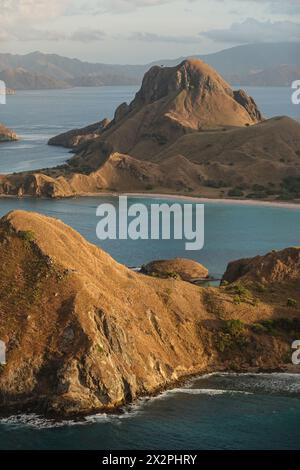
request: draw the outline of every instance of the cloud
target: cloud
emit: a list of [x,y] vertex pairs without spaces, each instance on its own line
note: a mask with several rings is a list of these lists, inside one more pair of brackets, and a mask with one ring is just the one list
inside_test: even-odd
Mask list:
[[98,41],[105,39],[106,35],[103,31],[97,30],[79,30],[74,32],[70,35],[68,39],[74,41],[78,41],[84,43],[86,43]]
[[[64,31],[54,30],[45,27],[48,23],[65,14],[67,8],[71,6],[73,0],[0,0],[0,22],[1,26],[0,39],[1,42],[10,40],[19,41],[68,41],[66,40],[85,43],[103,40],[106,34],[99,30],[92,30],[84,29],[66,33]],[[38,23],[39,28],[35,28]]]
[[83,43],[88,43],[92,42],[101,41],[105,39],[106,35],[103,31],[97,30],[78,30],[67,34],[63,32],[57,31],[53,31],[36,29],[31,27],[27,27],[19,30],[13,33],[8,31],[0,31],[0,41],[5,41],[9,40],[25,42],[48,41],[54,42],[63,41],[71,41]]
[[278,13],[282,14],[283,13],[291,15],[295,14],[300,13],[300,1],[298,0],[250,0],[251,2],[260,4],[262,3],[266,4],[270,12],[274,13]]
[[[300,13],[300,0],[238,0],[238,4],[246,3],[250,6],[254,4],[264,5],[269,13],[280,14],[292,15]],[[220,2],[225,3],[226,0],[215,0]]]
[[162,35],[154,33],[142,32],[135,32],[126,38],[133,41],[139,41],[153,43],[151,42],[166,43],[176,43],[187,44],[200,43],[202,39],[198,36],[180,36],[166,35]]
[[233,23],[228,29],[215,29],[203,32],[199,34],[216,42],[221,42],[231,44],[240,44],[260,42],[290,42],[294,41],[296,42],[300,41],[300,23],[289,21],[279,21],[275,22],[269,21],[261,22],[252,18],[248,18],[243,23]]
[[[176,2],[177,0],[81,0],[80,3],[73,4],[66,8],[65,15],[69,16],[80,15],[89,15],[112,14],[120,14],[131,13],[134,11],[145,8],[153,7],[157,7],[162,5]],[[192,2],[196,0],[185,0],[187,3]]]
[[20,19],[26,19],[31,22],[32,21],[55,18],[62,14],[69,4],[71,4],[72,0],[53,0],[49,1],[45,0],[0,0],[0,18],[9,21],[17,21]]

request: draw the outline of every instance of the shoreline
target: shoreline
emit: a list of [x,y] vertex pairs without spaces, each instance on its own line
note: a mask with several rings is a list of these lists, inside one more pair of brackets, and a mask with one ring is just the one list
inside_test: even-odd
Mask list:
[[[138,198],[142,197],[151,199],[172,200],[186,201],[202,203],[215,203],[227,205],[240,205],[253,206],[272,207],[292,209],[296,209],[300,210],[300,202],[290,202],[271,200],[245,199],[217,198],[175,194],[169,193],[154,193],[132,192],[111,192],[90,193],[86,193],[81,195],[71,196],[68,198],[93,197],[116,197],[124,196]],[[57,198],[61,200],[66,198]]]
[[109,192],[85,193],[51,198],[45,197],[39,197],[27,195],[20,197],[16,195],[12,195],[0,194],[0,199],[27,199],[55,201],[84,198],[92,198],[113,197],[117,198],[121,196],[124,196],[136,198],[159,199],[161,200],[184,201],[203,203],[212,203],[228,205],[242,205],[247,206],[268,207],[292,209],[300,210],[300,202],[289,202],[273,200],[243,199],[204,197],[199,196],[174,194],[170,193],[155,193],[133,192],[117,192],[107,191]]
[[257,367],[249,367],[248,369],[236,370],[229,370],[222,367],[217,371],[210,367],[198,373],[192,373],[174,381],[168,385],[159,387],[152,392],[139,395],[132,401],[122,403],[113,407],[98,409],[93,409],[84,412],[67,414],[57,413],[46,413],[42,411],[43,407],[38,406],[33,408],[31,405],[19,408],[19,412],[0,410],[0,423],[1,420],[21,415],[28,416],[33,415],[47,421],[52,422],[54,426],[59,423],[69,424],[72,423],[81,424],[93,416],[122,416],[127,413],[129,408],[140,404],[144,401],[159,399],[165,395],[170,394],[177,389],[184,389],[198,380],[205,377],[223,374],[229,375],[233,374],[242,376],[245,375],[256,375],[254,376],[266,375],[270,376],[280,374],[288,376],[300,374],[300,368],[297,366],[282,364],[274,368],[264,369]]

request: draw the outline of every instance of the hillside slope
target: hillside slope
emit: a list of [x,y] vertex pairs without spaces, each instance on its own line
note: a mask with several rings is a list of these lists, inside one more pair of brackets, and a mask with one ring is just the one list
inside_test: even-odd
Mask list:
[[[266,331],[256,333],[253,324],[267,319],[299,318],[300,312],[298,307],[289,308],[286,303],[286,292],[277,285],[277,292],[281,292],[281,297],[274,302],[268,294],[250,291],[237,304],[235,284],[220,289],[196,287],[183,281],[155,279],[131,271],[116,262],[106,253],[86,241],[75,231],[58,220],[33,213],[14,211],[0,220],[0,336],[7,346],[7,364],[0,369],[0,412],[11,413],[17,410],[34,411],[49,415],[70,416],[99,411],[113,410],[143,395],[155,393],[190,375],[210,370],[250,370],[280,368],[290,349],[290,334],[282,329],[274,337]],[[295,292],[295,303],[299,298],[299,287]]]

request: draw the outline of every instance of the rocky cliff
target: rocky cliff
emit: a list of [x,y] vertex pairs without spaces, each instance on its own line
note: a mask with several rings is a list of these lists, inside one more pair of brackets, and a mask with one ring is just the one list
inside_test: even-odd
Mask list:
[[2,142],[6,142],[18,140],[16,133],[6,127],[2,124],[0,122],[0,143]]
[[[289,318],[295,332],[299,326],[299,288],[295,289],[293,306],[287,306],[286,292],[277,281],[277,291],[282,296],[275,298],[268,290],[242,289],[241,284],[233,283],[221,288],[201,288],[176,279],[157,279],[132,272],[116,262],[106,253],[86,241],[75,231],[61,222],[38,214],[15,211],[0,220],[0,337],[7,345],[7,363],[0,368],[0,409],[3,414],[17,411],[37,411],[48,415],[71,416],[98,411],[113,410],[146,394],[153,394],[176,383],[188,376],[211,370],[267,370],[281,367],[290,352],[291,332],[278,321]],[[276,325],[276,336],[262,325],[263,321],[272,321]]]

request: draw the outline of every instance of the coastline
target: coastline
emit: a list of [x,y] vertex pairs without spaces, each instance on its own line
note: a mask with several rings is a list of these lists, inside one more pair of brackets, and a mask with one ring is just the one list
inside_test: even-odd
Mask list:
[[[71,196],[67,198],[94,197],[117,197],[124,196],[138,198],[144,197],[151,199],[174,200],[204,203],[213,203],[230,205],[234,204],[237,205],[260,206],[293,209],[300,209],[300,202],[289,202],[273,200],[243,199],[205,197],[184,195],[168,193],[154,193],[132,192],[120,192],[104,191],[106,192],[87,193]],[[6,196],[15,198],[16,196]],[[56,198],[59,199],[68,199],[66,198]],[[6,197],[4,194],[0,197]],[[30,197],[29,195],[24,197]]]
[[57,200],[62,200],[82,198],[109,197],[117,197],[124,196],[136,198],[142,198],[178,201],[187,201],[197,203],[214,203],[228,205],[237,205],[269,207],[292,209],[300,210],[300,202],[288,202],[277,200],[244,199],[229,198],[225,198],[203,197],[194,195],[184,195],[168,193],[160,193],[126,192],[103,191],[105,192],[88,193],[76,194],[68,196],[61,196],[52,198],[40,196],[40,197],[25,195],[21,196],[13,195],[0,194],[0,199],[17,199],[22,200],[22,199]]
[[246,369],[234,369],[230,370],[225,367],[219,367],[217,371],[213,367],[209,367],[198,372],[188,374],[167,384],[161,386],[150,392],[140,394],[134,400],[121,403],[115,406],[100,409],[96,408],[76,413],[65,414],[61,413],[46,412],[42,403],[36,406],[26,405],[19,407],[19,411],[16,413],[13,407],[6,411],[0,410],[0,421],[6,418],[22,415],[27,416],[34,415],[44,420],[51,422],[55,425],[59,423],[69,424],[73,422],[79,424],[94,416],[121,416],[128,413],[131,407],[138,406],[140,402],[162,398],[167,394],[178,389],[184,389],[198,380],[210,376],[216,376],[220,374],[232,375],[252,375],[256,376],[265,375],[272,376],[278,374],[289,376],[290,375],[300,375],[300,366],[281,364],[274,368],[268,368],[250,367]]

